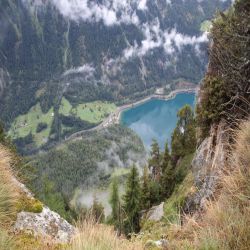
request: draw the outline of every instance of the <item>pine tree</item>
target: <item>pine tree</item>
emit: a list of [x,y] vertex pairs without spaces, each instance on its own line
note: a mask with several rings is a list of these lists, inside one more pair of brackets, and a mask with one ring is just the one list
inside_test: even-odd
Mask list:
[[112,211],[112,215],[111,213],[112,219],[112,221],[114,225],[116,225],[118,224],[119,214],[119,207],[120,203],[119,198],[119,191],[118,182],[117,178],[113,178],[111,185],[110,206],[111,204]]
[[139,221],[140,204],[141,200],[141,195],[139,181],[139,176],[137,168],[133,166],[128,177],[126,185],[126,189],[125,194],[123,198],[124,202],[124,210],[126,214],[127,219],[124,222],[125,229],[125,233],[128,234],[132,232],[138,232],[140,228]]
[[161,198],[167,199],[172,193],[175,185],[175,170],[173,166],[170,162],[171,158],[169,152],[168,143],[166,142],[163,156],[162,167],[162,174],[160,184],[161,182]]
[[168,166],[168,164],[171,158],[169,151],[168,142],[166,142],[164,151],[162,159],[161,170],[162,168],[162,174]]
[[144,168],[142,180],[141,195],[141,207],[142,209],[146,209],[150,208],[150,182],[149,178],[148,167],[145,166]]
[[162,198],[164,198],[165,199],[170,197],[174,189],[175,185],[175,169],[171,163],[169,161],[168,165],[164,171],[161,177],[161,184]]
[[161,173],[161,158],[160,149],[158,144],[156,140],[154,139],[151,145],[151,153],[150,151],[151,157],[148,162],[149,162],[149,168],[153,169],[152,170],[152,176],[154,180],[159,180]]

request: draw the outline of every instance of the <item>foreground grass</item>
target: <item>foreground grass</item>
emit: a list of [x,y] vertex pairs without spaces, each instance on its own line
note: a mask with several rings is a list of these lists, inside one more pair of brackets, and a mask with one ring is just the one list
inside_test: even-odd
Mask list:
[[78,227],[79,232],[73,240],[72,245],[68,248],[71,250],[144,250],[143,245],[139,242],[132,242],[125,239],[117,236],[117,234],[111,226],[100,224],[95,223],[93,219],[85,219]]

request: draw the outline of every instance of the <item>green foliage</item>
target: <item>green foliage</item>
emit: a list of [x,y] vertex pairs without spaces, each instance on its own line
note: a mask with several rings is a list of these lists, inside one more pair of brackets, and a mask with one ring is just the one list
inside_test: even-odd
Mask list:
[[119,211],[120,208],[118,207],[120,206],[119,193],[118,181],[117,177],[114,177],[111,183],[111,188],[110,203],[112,210],[111,216],[112,218],[112,222],[115,226],[116,225],[118,224],[119,216],[120,216]]
[[142,178],[141,183],[142,181],[141,188],[141,209],[149,209],[151,204],[151,200],[150,185],[150,179],[148,171],[148,167],[144,167],[143,175]]
[[197,122],[201,129],[201,139],[207,136],[212,123],[218,123],[225,115],[225,108],[223,104],[227,101],[227,94],[228,88],[226,83],[221,79],[217,77],[207,75],[203,81],[201,88],[200,94],[201,98],[201,102],[197,106],[196,112],[197,114]]
[[36,131],[36,133],[38,133],[47,128],[48,127],[47,123],[40,122],[42,123],[38,123]]
[[[140,158],[145,157],[145,149],[139,137],[129,129],[117,125],[103,130],[90,132],[83,135],[81,140],[70,141],[60,145],[46,152],[36,155],[28,159],[29,163],[34,167],[34,171],[28,168],[25,174],[27,176],[31,175],[29,185],[31,189],[43,203],[47,205],[57,212],[65,218],[71,217],[69,204],[77,188],[107,187],[110,181],[112,172],[117,168],[117,164],[116,157],[120,159],[124,164],[130,159],[130,151],[134,152]],[[110,157],[110,150],[115,153],[115,157]],[[119,175],[126,175],[126,172],[122,172],[120,168]]]
[[124,204],[124,208],[126,219],[124,223],[125,225],[125,232],[126,234],[134,232],[138,232],[140,228],[139,222],[140,218],[139,211],[140,213],[140,207],[141,193],[139,181],[139,176],[137,168],[133,166],[128,177],[126,184],[125,193],[123,197]]
[[21,195],[23,196],[19,199],[17,206],[17,211],[19,212],[23,211],[37,213],[41,213],[43,209],[43,205],[39,200],[27,197],[25,195]]
[[194,115],[192,110],[190,106],[187,105],[178,111],[178,120],[177,125],[172,135],[171,147],[172,151],[171,153],[172,159],[172,164],[176,164],[179,158],[191,153],[195,151],[196,147],[196,139],[195,124]]
[[159,179],[161,172],[161,158],[160,149],[158,144],[156,140],[154,138],[151,145],[151,151],[150,153],[151,157],[148,161],[149,168],[153,169],[152,170],[153,178],[154,179],[160,180]]
[[50,181],[49,180],[48,178],[44,177],[43,180],[43,188],[42,192],[39,193],[39,196],[43,201],[51,210],[55,211],[61,215],[63,217],[69,221],[71,221],[74,219],[74,215],[73,211],[70,210],[67,203],[62,195],[62,193],[56,191],[54,182]]
[[195,190],[191,189],[193,188],[193,177],[191,171],[186,175],[186,176],[182,183],[181,183],[175,187],[174,191],[171,195],[166,201],[164,205],[164,220],[169,223],[169,222],[174,223],[178,223],[180,214],[180,212],[185,202],[187,197]]

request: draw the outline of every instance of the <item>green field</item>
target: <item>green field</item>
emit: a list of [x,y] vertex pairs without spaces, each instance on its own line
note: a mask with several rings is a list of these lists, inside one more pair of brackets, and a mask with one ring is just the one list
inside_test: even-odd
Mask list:
[[[34,136],[34,140],[38,147],[39,146],[40,146],[46,142],[49,136],[54,114],[53,112],[53,108],[51,108],[45,115],[42,111],[39,103],[38,103],[30,109],[28,113],[17,117],[12,124],[11,128],[9,131],[9,135],[14,139],[24,137],[30,134],[30,133]],[[47,124],[47,128],[38,133],[36,131],[37,127],[39,123],[45,123]]]
[[67,99],[63,98],[60,106],[59,113],[65,115],[65,116],[72,115],[78,117],[82,120],[87,121],[91,123],[99,123],[105,119],[111,113],[116,110],[116,105],[112,103],[107,102],[97,101],[86,103],[80,104],[75,107],[74,107],[69,103]]
[[[45,115],[41,110],[40,103],[38,103],[30,109],[28,113],[18,116],[14,121],[9,131],[9,135],[14,139],[21,138],[25,137],[31,133],[33,135],[35,143],[38,147],[46,143],[50,134],[52,124],[54,117],[54,111],[52,107]],[[116,105],[112,103],[98,101],[80,104],[75,107],[72,106],[67,99],[63,97],[59,110],[59,113],[65,116],[74,116],[88,122],[97,124],[104,120],[108,115],[116,109]],[[39,132],[37,132],[37,128],[39,123],[47,124],[47,128],[46,128]],[[66,131],[70,129],[62,124],[62,131]]]

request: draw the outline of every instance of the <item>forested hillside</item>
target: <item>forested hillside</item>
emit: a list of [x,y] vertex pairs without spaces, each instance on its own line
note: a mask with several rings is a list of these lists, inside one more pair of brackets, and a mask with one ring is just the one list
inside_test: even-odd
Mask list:
[[[184,1],[180,0],[172,1],[161,0],[157,1],[99,1],[95,3],[83,0],[75,1],[56,1],[2,0],[0,8],[0,105],[0,117],[5,123],[7,128],[17,127],[9,132],[15,138],[24,138],[18,144],[22,146],[40,140],[40,144],[34,143],[31,148],[38,147],[50,140],[60,140],[66,129],[71,133],[76,130],[88,128],[94,125],[85,118],[74,112],[69,114],[60,113],[60,107],[66,102],[74,108],[78,105],[99,100],[120,103],[146,95],[152,92],[156,86],[165,87],[168,83],[173,89],[176,82],[183,81],[198,83],[202,77],[207,63],[206,49],[208,40],[207,35],[203,32],[206,27],[206,21],[212,18],[217,8],[224,9],[228,6],[230,1],[209,0],[201,1]],[[27,123],[28,118],[20,121],[20,115],[30,116],[34,114],[41,117],[34,125]],[[37,123],[43,123],[36,132]],[[40,129],[45,129],[47,125],[47,130],[40,133]],[[79,124],[72,129],[72,123]],[[23,126],[27,131],[23,133]],[[40,111],[33,112],[35,108]]]
[[[76,198],[74,206],[71,202],[77,190],[81,193],[87,190],[96,190],[100,189],[107,190],[112,176],[118,175],[121,182],[128,172],[128,167],[135,163],[138,167],[142,167],[146,161],[146,152],[142,142],[138,136],[129,129],[118,126],[113,126],[99,131],[88,132],[80,138],[68,142],[51,149],[47,152],[41,153],[33,156],[27,159],[28,164],[33,167],[27,169],[23,169],[24,174],[28,179],[27,183],[31,189],[46,205],[66,218],[70,220],[70,214],[67,214],[70,204],[73,205],[72,210],[76,209],[75,205],[79,202]],[[84,204],[88,206],[92,204]]]

